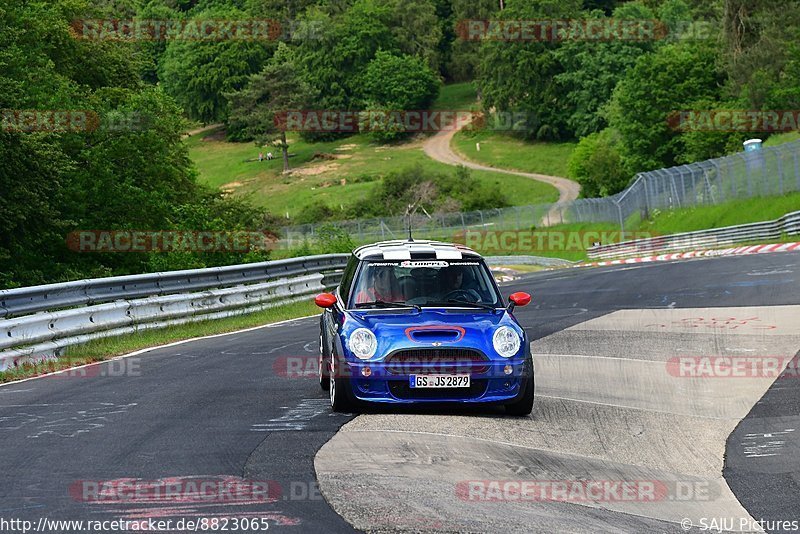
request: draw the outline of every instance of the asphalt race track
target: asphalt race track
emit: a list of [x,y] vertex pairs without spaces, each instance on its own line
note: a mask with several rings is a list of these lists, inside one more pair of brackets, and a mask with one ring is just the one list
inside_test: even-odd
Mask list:
[[[777,521],[800,521],[800,398],[793,358],[800,349],[800,253],[783,253],[589,269],[570,269],[532,274],[503,287],[505,294],[521,289],[533,293],[533,304],[516,312],[533,341],[537,396],[532,418],[504,417],[502,409],[392,412],[378,409],[357,417],[332,414],[314,377],[300,375],[316,366],[318,319],[311,318],[170,346],[74,372],[0,386],[1,517],[33,521],[131,519],[268,518],[270,530],[294,532],[408,531],[531,532],[699,532],[715,525],[726,531],[761,531],[760,519],[770,532],[793,531]],[[774,374],[727,375],[722,357],[783,362]],[[550,493],[519,499],[486,491],[510,481],[550,484]],[[614,491],[588,497],[573,490],[622,482],[636,485],[635,498],[622,498]],[[720,362],[710,377],[686,364]],[[567,495],[553,491],[554,483],[570,485]]]

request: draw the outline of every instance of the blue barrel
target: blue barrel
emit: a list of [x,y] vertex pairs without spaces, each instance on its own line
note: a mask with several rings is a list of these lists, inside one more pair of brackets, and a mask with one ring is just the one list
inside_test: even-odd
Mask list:
[[751,139],[743,142],[745,152],[750,152],[757,151],[761,150],[763,141],[760,139]]

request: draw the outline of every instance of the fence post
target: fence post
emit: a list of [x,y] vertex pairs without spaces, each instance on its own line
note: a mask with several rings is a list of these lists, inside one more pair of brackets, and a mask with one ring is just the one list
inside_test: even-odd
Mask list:
[[704,182],[704,186],[707,190],[710,202],[707,202],[707,204],[715,204],[717,203],[713,193],[712,185],[709,179],[707,169],[701,165],[703,176]]
[[720,200],[721,202],[724,201],[724,189],[722,185],[721,174],[721,168],[718,163],[716,159],[712,159],[711,163],[714,167],[716,173],[717,181],[719,185],[718,190],[722,198]]
[[793,155],[794,165],[795,171],[795,175],[797,183],[797,190],[800,191],[800,158],[798,158],[798,150],[796,146]]
[[740,156],[744,162],[745,166],[747,183],[748,198],[752,198],[752,187],[751,172],[750,165],[744,153],[740,153]]
[[623,218],[621,206],[619,202],[613,201],[614,202],[616,206],[618,211],[619,221],[621,231],[621,235],[624,235],[625,230],[624,225],[624,220]]

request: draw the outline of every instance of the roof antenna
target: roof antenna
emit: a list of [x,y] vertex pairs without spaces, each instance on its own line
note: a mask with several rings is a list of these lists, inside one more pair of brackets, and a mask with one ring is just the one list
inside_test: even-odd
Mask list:
[[408,204],[405,215],[407,220],[408,236],[408,242],[413,242],[412,231],[412,216],[416,209],[412,213],[412,208],[416,208],[414,204]]

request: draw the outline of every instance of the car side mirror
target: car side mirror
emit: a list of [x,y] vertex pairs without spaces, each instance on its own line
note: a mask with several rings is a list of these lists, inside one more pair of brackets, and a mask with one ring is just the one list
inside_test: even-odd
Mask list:
[[315,297],[315,304],[321,308],[326,309],[333,307],[336,302],[336,296],[330,293],[323,293]]
[[512,311],[517,306],[525,306],[530,303],[531,299],[531,295],[527,293],[523,292],[517,292],[509,295],[509,300],[508,311]]

